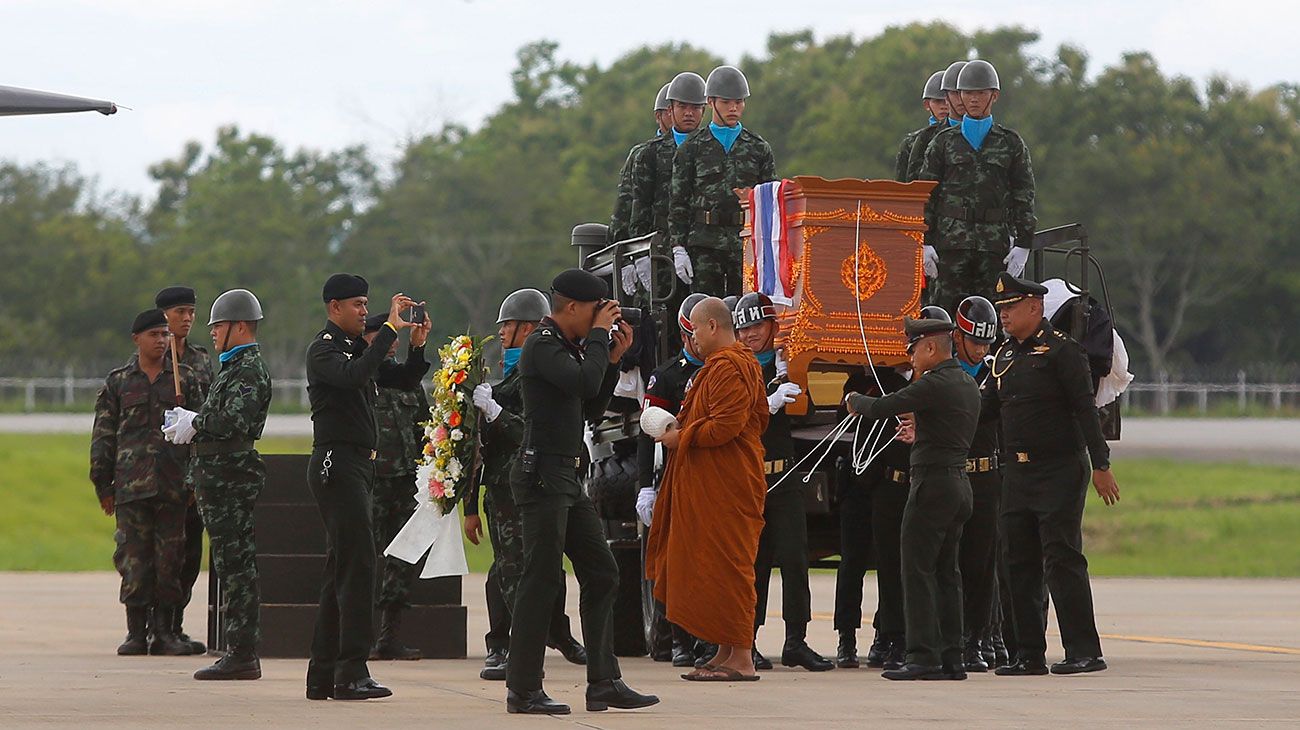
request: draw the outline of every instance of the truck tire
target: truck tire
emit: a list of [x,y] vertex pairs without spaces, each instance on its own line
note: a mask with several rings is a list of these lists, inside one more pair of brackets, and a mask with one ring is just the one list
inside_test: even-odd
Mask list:
[[592,464],[587,489],[598,515],[604,520],[632,521],[636,519],[635,507],[638,488],[637,483],[638,479],[635,447],[628,449],[619,444],[613,455]]
[[624,657],[637,657],[646,655],[647,651],[642,610],[642,571],[641,552],[636,545],[612,547],[612,551],[619,568],[620,577],[613,610],[612,640],[614,655]]

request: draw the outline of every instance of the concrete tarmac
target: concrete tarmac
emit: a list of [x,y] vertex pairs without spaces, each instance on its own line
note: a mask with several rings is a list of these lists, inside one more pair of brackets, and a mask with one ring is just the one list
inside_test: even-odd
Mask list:
[[[303,695],[306,660],[263,660],[264,679],[251,682],[196,682],[190,674],[212,660],[206,657],[117,657],[113,652],[125,632],[115,573],[0,573],[0,728],[108,727],[337,728],[382,727],[463,728],[535,727],[756,729],[782,727],[845,728],[941,724],[964,727],[1300,727],[1300,580],[1166,579],[1100,579],[1093,582],[1108,671],[1086,676],[1013,678],[977,675],[964,682],[888,682],[872,670],[837,670],[819,674],[778,667],[753,684],[692,684],[678,679],[679,670],[641,658],[621,660],[625,679],[638,689],[659,694],[663,703],[643,711],[588,713],[581,707],[585,673],[553,652],[547,656],[547,689],[554,698],[574,704],[574,714],[559,719],[506,716],[503,684],[478,680],[486,621],[479,574],[466,577],[471,658],[464,660],[371,663],[372,674],[396,691],[391,699],[358,703],[305,701]],[[835,636],[828,611],[833,604],[833,575],[813,575],[814,620],[808,639],[822,653],[834,652]],[[760,648],[779,661],[781,621],[773,615],[758,639]],[[192,631],[203,626],[206,578],[201,576],[187,623]],[[874,580],[867,578],[867,621],[875,602]],[[779,577],[775,575],[770,607],[780,607]],[[570,615],[576,620],[577,586],[570,589]],[[1060,657],[1060,648],[1053,636],[1049,661]]]

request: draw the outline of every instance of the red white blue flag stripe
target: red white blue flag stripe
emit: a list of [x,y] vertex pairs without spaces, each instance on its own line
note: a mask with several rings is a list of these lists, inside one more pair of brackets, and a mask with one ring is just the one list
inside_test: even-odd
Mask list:
[[754,277],[751,283],[753,290],[767,294],[775,303],[787,306],[791,305],[794,292],[792,258],[787,228],[785,194],[792,182],[788,180],[780,180],[761,184],[750,190],[749,203],[753,218],[751,245],[754,265]]

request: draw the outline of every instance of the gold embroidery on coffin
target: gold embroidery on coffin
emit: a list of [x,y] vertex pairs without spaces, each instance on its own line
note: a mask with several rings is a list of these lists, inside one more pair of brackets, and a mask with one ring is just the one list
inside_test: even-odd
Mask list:
[[[878,212],[864,203],[861,207],[861,223],[891,223],[924,224],[924,216],[906,216],[888,211]],[[823,211],[806,211],[804,217],[809,220],[824,221],[836,220],[853,221],[860,219],[856,213],[843,208],[838,208],[833,210]]]
[[888,270],[883,260],[864,240],[859,247],[856,256],[849,256],[843,260],[840,269],[842,283],[851,292],[856,292],[857,298],[864,301],[875,295],[886,283]]

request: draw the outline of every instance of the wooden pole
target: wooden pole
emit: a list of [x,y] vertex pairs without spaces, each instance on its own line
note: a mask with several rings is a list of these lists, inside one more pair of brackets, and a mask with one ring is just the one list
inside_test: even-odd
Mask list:
[[184,397],[182,393],[179,366],[179,356],[177,338],[173,333],[170,338],[170,346],[173,364],[173,377],[176,406],[184,406]]

